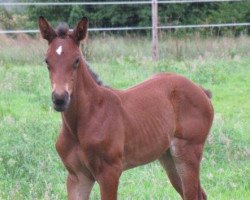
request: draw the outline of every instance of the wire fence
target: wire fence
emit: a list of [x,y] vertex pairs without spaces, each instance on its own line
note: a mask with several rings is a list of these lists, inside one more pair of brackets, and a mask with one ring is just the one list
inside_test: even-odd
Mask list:
[[[119,2],[0,2],[0,6],[62,6],[83,5],[133,5],[148,4],[152,4],[152,1],[121,1]],[[157,29],[176,29],[199,28],[206,28],[221,27],[225,27],[250,26],[250,22],[244,22],[242,23],[234,23],[212,24],[207,24],[185,25],[176,25],[158,26]],[[194,3],[200,3],[223,2],[246,2],[250,0],[169,0],[167,1],[159,1],[156,3],[161,4],[173,4]],[[117,27],[95,28],[89,28],[89,31],[119,31],[142,30],[150,30],[152,29],[151,25],[146,27]],[[29,33],[37,33],[40,31],[38,30],[29,29],[27,30],[0,30],[0,34],[8,34]]]
[[[69,5],[67,6],[76,5],[131,5],[150,4],[153,2],[151,1],[126,1],[114,2],[110,1],[112,2],[4,2],[0,3],[0,6],[53,6],[62,6]],[[220,2],[243,2],[248,0],[169,0],[167,1],[158,1],[158,4],[174,4],[193,3],[201,3]]]
[[[227,23],[223,24],[210,24],[192,25],[177,25],[163,26],[159,26],[156,28],[161,29],[178,29],[197,28],[206,28],[223,27],[227,27],[246,26],[250,26],[250,23]],[[100,31],[122,31],[141,30],[150,30],[153,28],[150,26],[146,27],[117,27],[99,28],[90,28],[87,30],[91,32]],[[34,30],[30,30],[0,30],[0,34],[6,34],[25,33],[38,33],[39,31],[38,29]],[[69,30],[72,31],[72,29]]]

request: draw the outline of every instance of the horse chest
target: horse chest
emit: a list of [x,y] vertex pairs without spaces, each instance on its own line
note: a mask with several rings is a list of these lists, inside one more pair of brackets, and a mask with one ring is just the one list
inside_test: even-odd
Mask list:
[[62,141],[59,137],[58,143],[57,141],[56,148],[58,153],[64,165],[71,174],[76,174],[80,171],[82,171],[83,165],[83,164],[80,158],[81,158],[81,153],[79,153],[79,146],[75,143],[68,141]]
[[[82,148],[79,144],[75,144],[74,146],[68,146],[67,152],[62,152],[58,151],[58,153],[60,156],[62,160],[64,165],[70,174],[75,175],[77,178],[78,176],[78,175],[82,173],[86,175],[87,176],[91,176],[92,167],[90,166],[98,166],[97,159],[93,158],[95,157],[90,158],[90,155],[86,152],[84,152]],[[92,163],[95,162],[95,164]]]
[[77,174],[80,172],[87,172],[85,162],[85,158],[84,153],[81,148],[79,142],[75,139],[69,134],[63,131],[62,131],[59,136],[56,144],[56,148],[59,155],[64,165],[71,174]]

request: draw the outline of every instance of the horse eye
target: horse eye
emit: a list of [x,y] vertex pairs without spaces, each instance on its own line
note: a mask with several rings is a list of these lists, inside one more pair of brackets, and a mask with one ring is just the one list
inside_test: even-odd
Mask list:
[[44,60],[47,65],[48,70],[50,70],[50,68],[49,63],[47,59]]

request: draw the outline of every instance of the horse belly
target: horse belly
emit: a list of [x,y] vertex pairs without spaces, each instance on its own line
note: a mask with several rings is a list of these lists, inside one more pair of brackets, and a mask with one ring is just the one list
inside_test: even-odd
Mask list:
[[169,148],[171,139],[174,131],[174,123],[171,123],[168,119],[168,122],[165,122],[164,125],[155,127],[153,124],[158,124],[156,123],[157,122],[146,125],[146,123],[141,130],[137,132],[137,131],[130,134],[131,138],[125,145],[124,152],[123,164],[123,168],[124,170],[148,163],[153,161],[157,159]]
[[126,112],[128,120],[128,127],[125,134],[124,155],[124,169],[130,168],[148,163],[157,159],[168,149],[175,130],[175,114],[170,100],[169,99],[168,85],[166,85],[164,81],[159,81],[151,79],[144,84],[127,91],[126,101],[123,102]]

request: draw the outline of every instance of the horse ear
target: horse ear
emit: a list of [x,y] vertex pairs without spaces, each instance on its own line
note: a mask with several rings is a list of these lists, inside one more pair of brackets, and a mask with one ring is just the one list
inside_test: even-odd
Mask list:
[[74,29],[72,35],[73,39],[75,40],[77,44],[79,44],[81,40],[85,39],[87,35],[88,23],[88,19],[85,17],[83,17],[78,23],[76,27]]
[[40,16],[38,21],[40,32],[43,38],[47,40],[50,44],[51,42],[57,35],[55,31],[49,24],[46,19],[42,16]]

